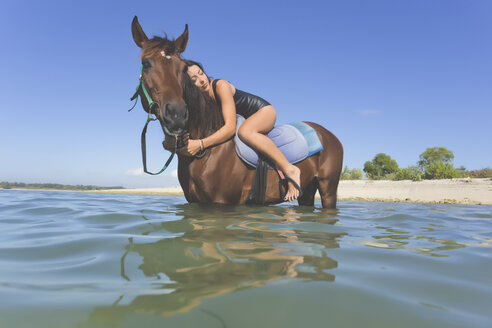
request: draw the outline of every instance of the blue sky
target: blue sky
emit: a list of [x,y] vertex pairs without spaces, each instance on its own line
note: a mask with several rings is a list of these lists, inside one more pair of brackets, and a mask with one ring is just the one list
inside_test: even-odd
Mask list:
[[[41,1],[3,0],[0,15],[2,38],[0,89],[0,181],[47,182],[70,184],[121,185],[127,187],[154,187],[179,185],[175,176],[176,160],[168,172],[158,177],[141,175],[140,133],[147,117],[139,105],[131,113],[127,112],[139,75],[139,51],[131,36],[131,21],[136,14],[147,35],[178,37],[189,23],[190,39],[183,57],[200,61],[210,75],[229,80],[240,89],[260,95],[276,106],[279,124],[302,120],[319,122],[339,137],[345,149],[344,164],[352,168],[361,168],[379,152],[387,153],[403,167],[416,164],[418,157],[427,147],[443,146],[455,152],[455,165],[473,169],[492,167],[492,42],[492,1],[468,0],[274,1]],[[158,170],[170,154],[161,149],[162,132],[157,124],[149,129],[148,143],[149,169]]]

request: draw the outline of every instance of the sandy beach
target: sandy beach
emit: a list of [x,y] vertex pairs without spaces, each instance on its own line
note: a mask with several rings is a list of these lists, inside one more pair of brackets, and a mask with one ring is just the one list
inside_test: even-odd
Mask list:
[[431,180],[417,181],[383,181],[363,180],[341,181],[338,190],[338,196],[340,200],[390,201],[401,202],[436,203],[482,204],[485,205],[492,205],[492,179],[471,179],[465,178],[463,179]]
[[[492,205],[492,179],[475,179],[466,178],[462,179],[432,180],[417,181],[385,181],[363,180],[346,180],[340,181],[338,192],[338,200],[373,201],[406,202],[427,203],[475,204],[478,205]],[[174,187],[162,188],[121,189],[98,191],[104,193],[154,194],[157,195],[183,195],[182,189],[178,186]]]

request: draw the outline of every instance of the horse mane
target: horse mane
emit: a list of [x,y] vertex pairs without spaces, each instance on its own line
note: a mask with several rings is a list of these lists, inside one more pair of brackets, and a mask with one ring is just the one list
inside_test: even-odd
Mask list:
[[184,82],[184,92],[183,97],[188,107],[189,115],[189,121],[188,125],[191,138],[204,138],[224,125],[223,117],[219,107],[215,101],[207,94],[201,92],[191,79],[186,72],[187,68],[185,67],[182,74]]

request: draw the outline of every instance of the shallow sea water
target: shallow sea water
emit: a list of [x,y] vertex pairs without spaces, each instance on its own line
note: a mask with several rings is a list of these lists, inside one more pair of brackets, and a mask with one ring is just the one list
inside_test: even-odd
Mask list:
[[318,201],[316,209],[289,204],[268,207],[244,206],[206,206],[186,203],[184,197],[63,192],[0,190],[0,327],[326,327],[491,327],[492,318],[492,206],[361,202],[339,202],[337,210],[322,210]]

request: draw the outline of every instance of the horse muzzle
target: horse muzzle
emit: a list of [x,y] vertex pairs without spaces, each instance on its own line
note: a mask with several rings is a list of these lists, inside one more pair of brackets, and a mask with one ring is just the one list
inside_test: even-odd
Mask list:
[[185,132],[189,116],[188,109],[186,104],[172,103],[167,103],[164,107],[161,124],[165,132],[171,135],[179,136]]

